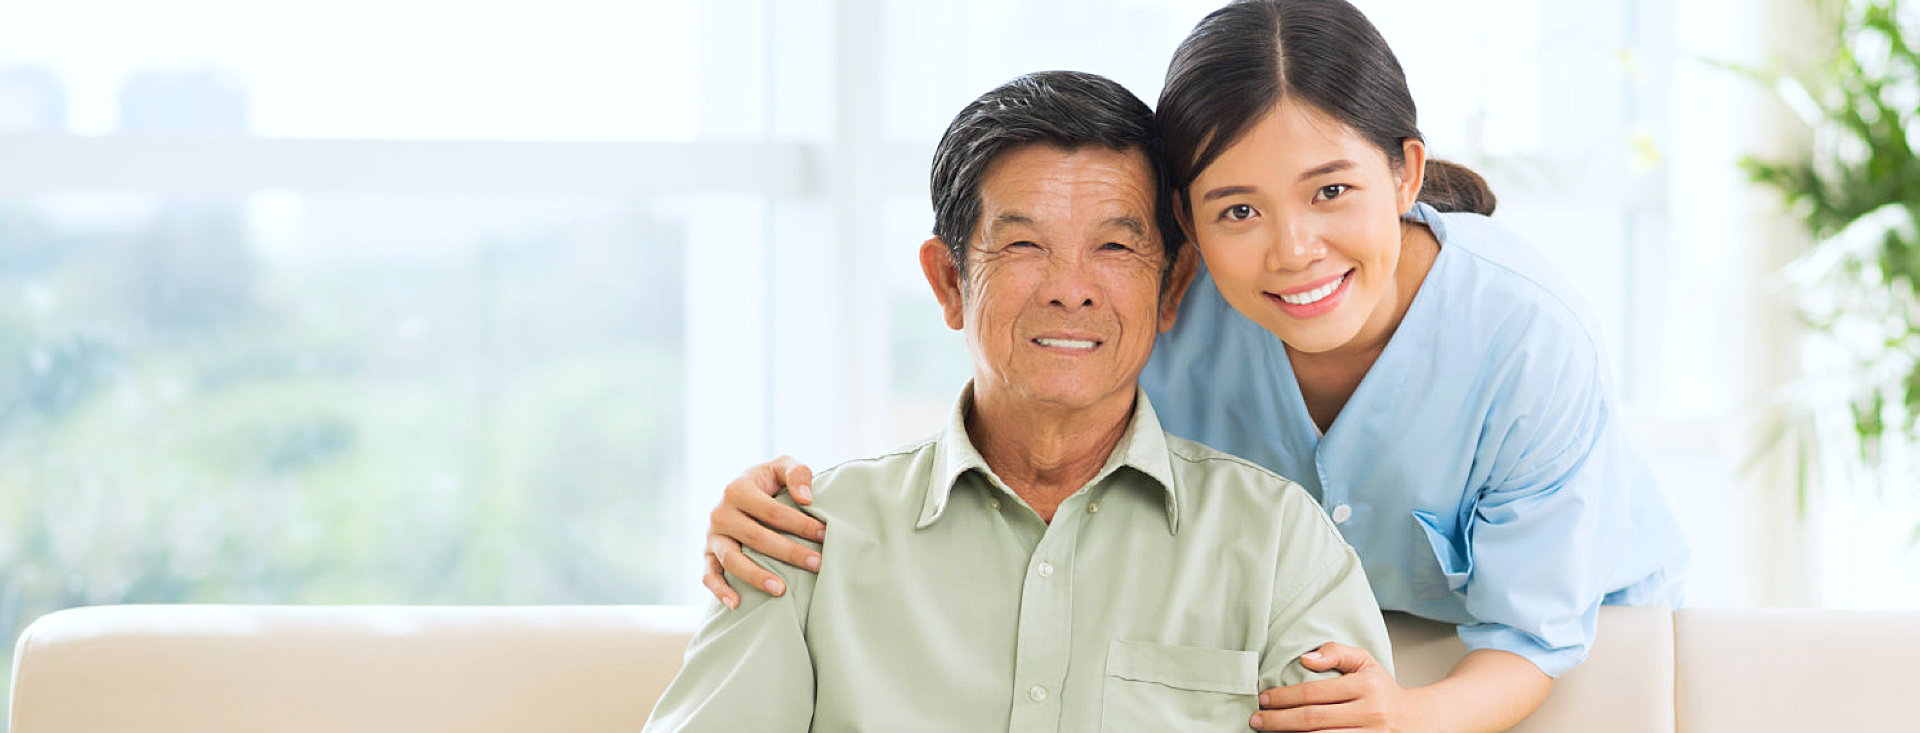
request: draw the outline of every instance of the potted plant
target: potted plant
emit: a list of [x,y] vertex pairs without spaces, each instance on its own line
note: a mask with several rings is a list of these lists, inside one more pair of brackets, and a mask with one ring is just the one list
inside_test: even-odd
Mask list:
[[[1786,283],[1808,331],[1803,365],[1808,375],[1795,390],[1789,418],[1781,420],[1767,447],[1795,446],[1802,513],[1820,474],[1905,492],[1908,498],[1920,493],[1920,476],[1911,475],[1920,441],[1920,155],[1920,20],[1898,0],[1819,0],[1817,8],[1830,56],[1804,68],[1786,72],[1747,72],[1769,83],[1815,132],[1812,148],[1797,158],[1781,160],[1746,159],[1743,163],[1752,180],[1778,192],[1815,244],[1786,268]],[[1908,542],[1920,542],[1920,524]]]

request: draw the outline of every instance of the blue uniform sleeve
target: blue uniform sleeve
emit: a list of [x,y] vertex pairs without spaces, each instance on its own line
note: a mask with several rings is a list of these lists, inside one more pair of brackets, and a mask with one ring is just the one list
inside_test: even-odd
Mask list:
[[1522,355],[1502,411],[1504,435],[1482,437],[1497,440],[1496,471],[1476,498],[1467,533],[1471,571],[1464,588],[1466,610],[1477,622],[1460,625],[1459,634],[1468,649],[1499,649],[1525,657],[1550,676],[1559,676],[1584,661],[1595,635],[1598,613],[1621,546],[1631,531],[1629,487],[1623,482],[1644,478],[1617,422],[1595,348],[1584,341],[1571,349],[1541,349]]

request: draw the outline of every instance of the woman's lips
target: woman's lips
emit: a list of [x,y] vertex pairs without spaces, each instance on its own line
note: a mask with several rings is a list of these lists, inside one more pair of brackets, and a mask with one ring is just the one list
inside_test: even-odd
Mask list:
[[1344,273],[1304,286],[1281,293],[1265,292],[1266,296],[1286,314],[1295,318],[1311,318],[1333,310],[1342,302],[1349,288],[1355,271],[1350,269]]

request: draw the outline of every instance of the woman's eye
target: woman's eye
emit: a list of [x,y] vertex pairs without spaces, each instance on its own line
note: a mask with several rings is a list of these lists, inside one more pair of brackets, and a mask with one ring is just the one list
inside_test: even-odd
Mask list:
[[1319,188],[1315,196],[1319,200],[1331,200],[1343,194],[1352,187],[1342,184],[1333,184]]
[[1250,205],[1241,204],[1228,207],[1222,213],[1222,218],[1231,221],[1242,221],[1250,218],[1255,213]]
[[1107,251],[1131,251],[1132,248],[1124,244],[1116,242],[1109,242],[1101,246],[1101,249]]
[[1018,241],[1007,245],[1006,249],[1034,249],[1039,247],[1036,243],[1029,241]]

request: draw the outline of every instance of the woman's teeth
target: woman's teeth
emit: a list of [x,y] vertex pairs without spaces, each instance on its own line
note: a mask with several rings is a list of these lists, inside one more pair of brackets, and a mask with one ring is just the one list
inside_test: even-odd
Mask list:
[[1283,302],[1295,305],[1308,305],[1319,301],[1331,295],[1340,285],[1344,283],[1351,272],[1318,288],[1297,294],[1283,294],[1277,295]]

